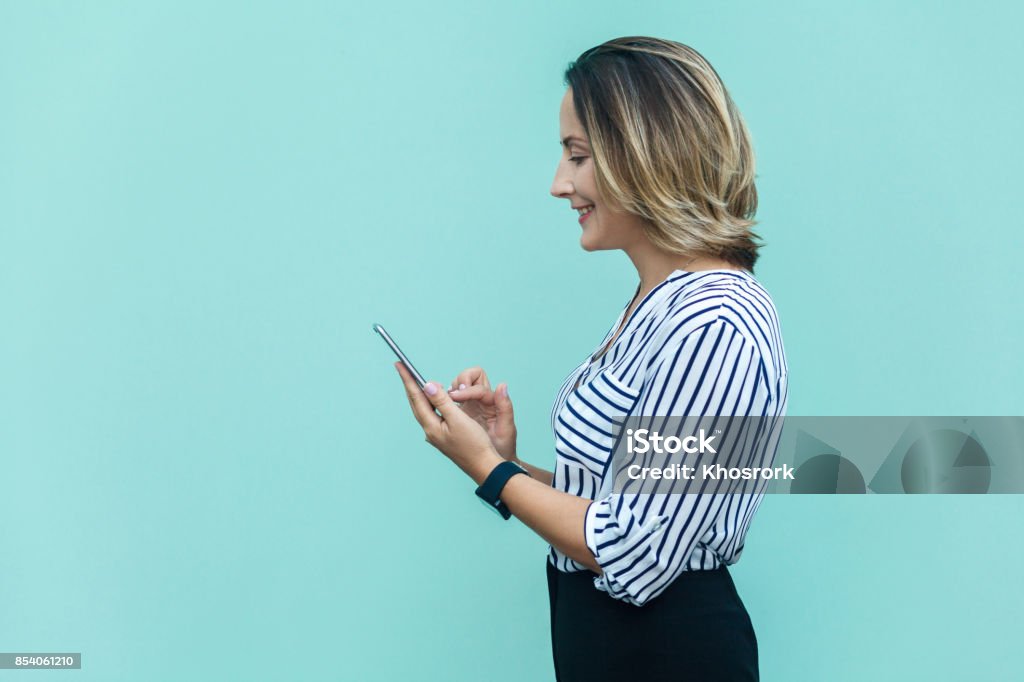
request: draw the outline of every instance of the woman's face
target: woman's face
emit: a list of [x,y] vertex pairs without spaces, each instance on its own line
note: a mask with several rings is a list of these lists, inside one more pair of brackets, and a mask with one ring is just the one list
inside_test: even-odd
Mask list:
[[[634,215],[615,210],[604,203],[596,188],[593,161],[589,144],[582,125],[575,112],[572,97],[572,89],[568,88],[563,98],[560,109],[560,136],[562,143],[562,154],[551,189],[552,196],[567,199],[581,221],[582,234],[580,239],[581,247],[588,251],[619,249],[626,249],[644,237],[641,219]],[[583,216],[577,209],[589,209]]]

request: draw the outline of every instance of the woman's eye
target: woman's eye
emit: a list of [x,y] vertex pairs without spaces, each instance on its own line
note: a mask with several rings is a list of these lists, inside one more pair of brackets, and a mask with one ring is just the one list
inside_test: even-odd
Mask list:
[[578,156],[574,157],[569,157],[569,160],[577,165],[581,165],[583,161],[588,157],[585,156]]

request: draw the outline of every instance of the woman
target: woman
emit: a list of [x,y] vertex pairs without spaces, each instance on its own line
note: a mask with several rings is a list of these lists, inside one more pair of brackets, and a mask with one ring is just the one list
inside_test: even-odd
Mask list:
[[[521,461],[516,451],[513,411],[505,383],[492,390],[484,370],[474,367],[459,374],[448,392],[433,382],[421,389],[397,362],[414,413],[429,440],[479,484],[478,494],[505,515],[512,513],[551,544],[547,563],[554,662],[557,680],[757,680],[757,638],[726,567],[740,558],[746,532],[763,493],[726,495],[629,493],[613,486],[608,464],[617,436],[613,422],[616,415],[743,415],[781,417],[787,403],[787,370],[775,307],[752,273],[758,249],[751,227],[757,204],[752,147],[744,122],[713,68],[694,49],[671,41],[633,36],[613,40],[585,52],[568,68],[560,118],[563,153],[550,191],[579,213],[582,247],[588,251],[622,249],[630,258],[640,277],[636,292],[595,352],[566,378],[551,411],[557,449],[553,473]],[[761,435],[760,460],[743,463],[771,466],[778,442],[767,432]]]

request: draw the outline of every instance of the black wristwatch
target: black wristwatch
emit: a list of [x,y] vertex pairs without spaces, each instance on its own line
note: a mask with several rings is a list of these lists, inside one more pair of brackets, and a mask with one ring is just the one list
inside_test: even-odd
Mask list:
[[516,474],[524,474],[529,476],[528,471],[517,463],[510,461],[504,461],[496,466],[481,485],[475,490],[476,494],[486,506],[500,514],[505,521],[511,517],[511,513],[505,504],[500,499],[500,494],[509,479]]

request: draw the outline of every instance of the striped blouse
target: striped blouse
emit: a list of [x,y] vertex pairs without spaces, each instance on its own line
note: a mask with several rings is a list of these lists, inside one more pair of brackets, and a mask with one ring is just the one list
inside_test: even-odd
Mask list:
[[[556,449],[553,488],[592,500],[584,521],[585,538],[604,574],[593,579],[596,588],[637,607],[660,594],[683,570],[708,570],[737,562],[743,549],[746,532],[764,492],[726,495],[673,494],[613,492],[609,462],[614,443],[610,434],[613,415],[661,415],[784,416],[787,402],[787,369],[775,306],[769,294],[747,270],[675,271],[642,299],[611,346],[598,357],[590,356],[565,379],[550,414]],[[559,570],[572,573],[588,569],[551,546],[548,560]],[[760,453],[761,459],[742,466],[772,466],[777,448],[777,432],[772,441],[750,451]],[[628,304],[594,353],[598,354],[622,323]]]

